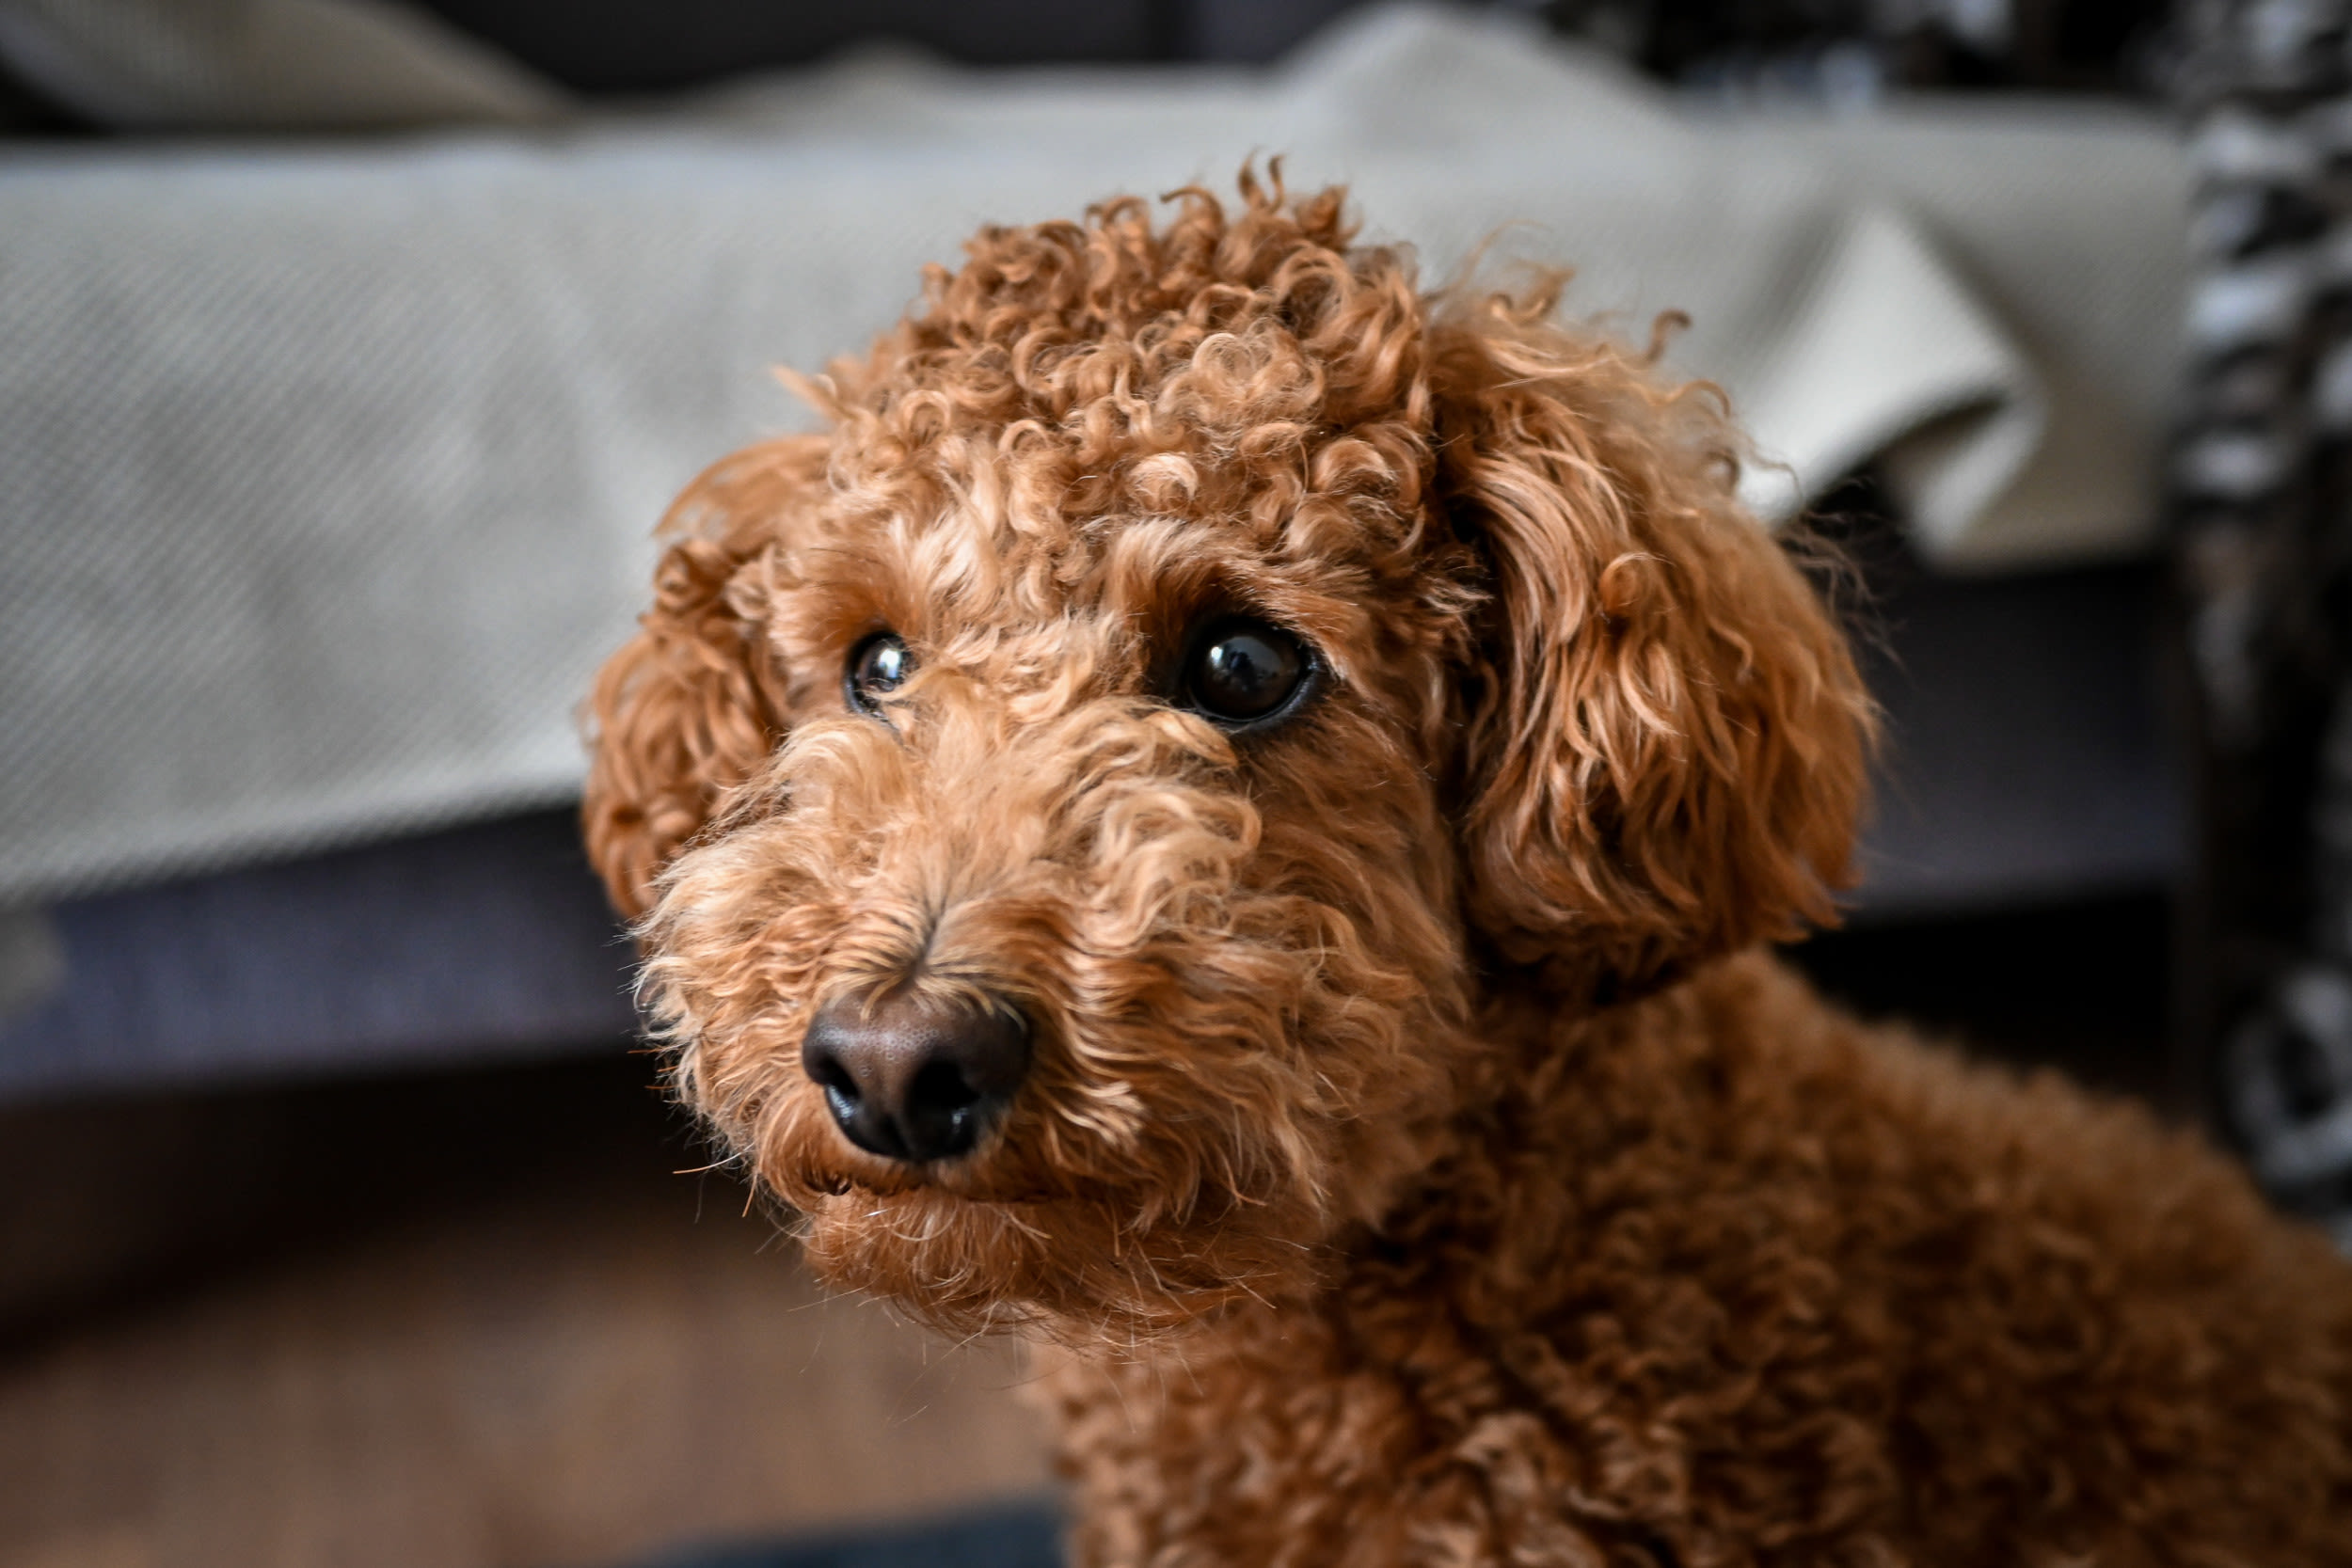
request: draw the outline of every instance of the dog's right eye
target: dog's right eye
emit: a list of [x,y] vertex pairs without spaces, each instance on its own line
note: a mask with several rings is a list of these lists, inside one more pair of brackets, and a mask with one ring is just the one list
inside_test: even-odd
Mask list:
[[1232,733],[1268,725],[1294,708],[1313,685],[1316,668],[1311,653],[1293,634],[1256,618],[1234,616],[1217,620],[1196,636],[1181,680],[1184,705]]
[[844,674],[844,695],[851,709],[880,718],[882,699],[902,685],[914,670],[914,658],[898,634],[884,630],[871,635],[853,647],[847,660]]

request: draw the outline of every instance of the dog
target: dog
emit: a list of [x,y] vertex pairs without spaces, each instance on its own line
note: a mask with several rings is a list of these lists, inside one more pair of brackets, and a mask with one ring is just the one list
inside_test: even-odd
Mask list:
[[1647,354],[1554,322],[1560,281],[1424,290],[1402,248],[1358,244],[1342,192],[1286,193],[1278,167],[1239,191],[1108,201],[1079,221],[984,229],[868,355],[801,383],[824,428],[755,445],[703,475],[669,516],[653,607],[596,684],[585,823],[593,859],[642,941],[644,994],[680,1093],[796,1221],[817,1271],[950,1331],[1028,1334],[1074,1492],[1073,1560],[1099,1568],[2068,1565],[2265,1568],[2352,1563],[2352,1270],[2191,1134],[2042,1076],[2024,1081],[1838,1013],[1768,951],[1836,915],[1865,788],[1874,710],[1809,576],[1737,502],[1740,437],[1711,388],[1669,385]]

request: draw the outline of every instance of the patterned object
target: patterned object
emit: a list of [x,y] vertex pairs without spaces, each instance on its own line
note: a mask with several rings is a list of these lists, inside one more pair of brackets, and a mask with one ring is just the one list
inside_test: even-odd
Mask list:
[[2203,977],[2210,1037],[2220,1040],[2221,1107],[2262,1179],[2282,1201],[2326,1221],[2352,1247],[2352,647],[2344,614],[2352,509],[2352,70],[2345,0],[2200,0],[2185,11],[2175,90],[2189,113],[2200,192],[2193,233],[2198,271],[2187,315],[2193,367],[2185,429],[2176,465],[2177,549],[2205,755],[2209,974]]

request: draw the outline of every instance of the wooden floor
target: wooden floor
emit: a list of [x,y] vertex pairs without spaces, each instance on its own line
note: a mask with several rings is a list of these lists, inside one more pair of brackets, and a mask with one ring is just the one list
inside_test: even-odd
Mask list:
[[[626,1140],[651,1117],[579,1116],[580,1084],[550,1097],[585,1128],[576,1139],[537,1123],[485,1152],[479,1129],[450,1140],[449,1159],[484,1167],[481,1181],[390,1182],[343,1165],[290,1169],[249,1158],[251,1106],[214,1113],[242,1130],[248,1155],[239,1168],[264,1224],[223,1224],[215,1192],[202,1211],[218,1244],[183,1237],[176,1266],[161,1277],[119,1255],[71,1290],[44,1278],[45,1307],[0,1342],[0,1564],[9,1568],[492,1568],[627,1563],[677,1545],[932,1512],[1047,1485],[1038,1433],[1016,1398],[1017,1362],[993,1346],[951,1350],[864,1303],[824,1300],[766,1222],[740,1216],[740,1192],[723,1179],[671,1176],[677,1140]],[[168,1139],[174,1155],[125,1215],[148,1254],[178,1186],[202,1188],[202,1135]],[[387,1146],[379,1116],[348,1152],[398,1173],[416,1168],[417,1150]],[[290,1147],[316,1145],[320,1112],[367,1106],[357,1089],[291,1108],[305,1127]],[[528,1073],[483,1091],[519,1109],[532,1101]],[[0,1180],[39,1181],[45,1174],[0,1153]],[[0,1124],[0,1140],[55,1126],[20,1114]],[[345,1206],[317,1200],[341,1181],[357,1194]],[[450,1136],[421,1114],[415,1140]]]

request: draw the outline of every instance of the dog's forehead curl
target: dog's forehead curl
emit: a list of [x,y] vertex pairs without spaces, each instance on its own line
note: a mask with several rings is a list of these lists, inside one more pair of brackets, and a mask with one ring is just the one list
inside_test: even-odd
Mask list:
[[921,309],[882,338],[863,361],[841,361],[811,390],[831,423],[825,480],[838,546],[945,605],[1032,614],[1073,607],[1097,613],[1136,587],[1125,541],[1143,535],[1167,559],[1168,524],[1180,522],[1194,549],[1235,570],[1290,579],[1349,578],[1331,586],[1375,596],[1406,584],[1422,566],[1426,494],[1434,463],[1426,308],[1404,251],[1355,247],[1336,199],[1309,201],[1295,214],[1256,207],[1229,224],[1202,192],[1173,226],[1155,231],[1140,203],[1112,203],[1079,224],[981,231],[961,270],[932,269]]

